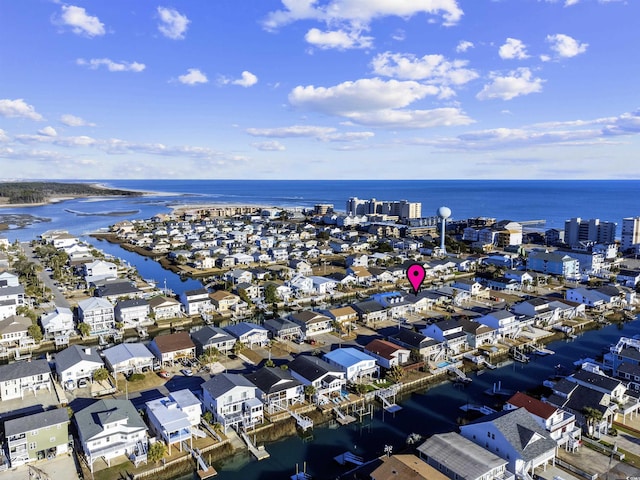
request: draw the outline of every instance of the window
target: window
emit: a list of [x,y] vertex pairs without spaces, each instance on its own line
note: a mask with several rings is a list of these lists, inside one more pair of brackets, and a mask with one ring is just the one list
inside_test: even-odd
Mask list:
[[487,437],[490,438],[491,437],[491,433],[489,432],[487,432]]
[[37,436],[39,431],[40,430],[33,430],[32,432],[31,430],[31,435],[33,436]]
[[491,434],[492,441],[493,440],[495,440],[495,434]]
[[29,445],[29,449],[31,450],[35,450],[37,447],[36,442],[30,442]]
[[56,437],[54,436],[55,437],[50,437],[50,438],[49,442],[52,443],[54,443],[56,441]]

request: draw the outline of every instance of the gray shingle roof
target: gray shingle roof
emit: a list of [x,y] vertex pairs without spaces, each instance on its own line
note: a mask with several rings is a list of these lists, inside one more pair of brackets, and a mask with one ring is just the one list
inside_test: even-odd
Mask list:
[[217,398],[234,388],[239,386],[242,387],[246,387],[255,388],[255,385],[243,376],[239,374],[224,373],[216,375],[206,382],[202,384],[203,391],[207,391],[212,398]]
[[66,408],[60,408],[25,416],[11,420],[5,421],[5,435],[6,437],[32,431],[37,429],[69,422],[69,415]]
[[304,378],[310,381],[313,381],[318,379],[330,372],[335,372],[337,369],[318,357],[301,355],[289,363],[289,369],[295,372]]
[[132,429],[147,428],[131,401],[127,400],[104,399],[97,401],[91,405],[75,413],[75,420],[82,438],[86,441],[100,433],[104,430],[104,424],[125,419],[127,420],[127,426]]
[[87,347],[80,345],[72,345],[56,354],[55,357],[56,370],[58,374],[70,368],[84,360],[96,363],[102,365],[103,361],[97,353],[95,348]]
[[294,379],[288,371],[273,367],[262,367],[262,368],[252,373],[246,374],[245,377],[253,384],[266,394],[271,394],[297,386],[302,385],[298,380]]
[[229,334],[224,330],[222,328],[209,326],[205,326],[197,331],[191,333],[191,337],[195,344],[200,346],[204,346],[210,343],[219,343],[234,340],[235,338]]
[[2,382],[42,374],[50,374],[51,372],[48,362],[44,360],[37,360],[29,362],[17,362],[5,365],[0,365],[0,382]]

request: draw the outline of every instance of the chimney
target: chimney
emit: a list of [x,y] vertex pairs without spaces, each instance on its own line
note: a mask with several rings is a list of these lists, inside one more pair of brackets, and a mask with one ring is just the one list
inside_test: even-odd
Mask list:
[[84,351],[86,355],[91,355],[91,348],[89,347],[85,347]]

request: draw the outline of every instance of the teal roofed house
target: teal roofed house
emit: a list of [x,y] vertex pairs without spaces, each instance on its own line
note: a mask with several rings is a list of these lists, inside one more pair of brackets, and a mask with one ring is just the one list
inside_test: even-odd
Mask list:
[[371,378],[379,375],[379,368],[374,357],[354,348],[349,347],[347,348],[340,348],[332,351],[324,355],[324,359],[331,365],[338,367],[341,371],[345,372],[347,381],[352,382],[357,382],[366,377]]

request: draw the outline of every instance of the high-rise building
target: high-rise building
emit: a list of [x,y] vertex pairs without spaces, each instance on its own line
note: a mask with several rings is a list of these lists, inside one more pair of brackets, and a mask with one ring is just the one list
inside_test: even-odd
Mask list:
[[621,244],[621,252],[634,251],[636,254],[640,249],[640,217],[628,217],[623,219],[622,223]]
[[582,220],[579,216],[565,221],[565,233],[564,237],[567,244],[572,247],[580,244],[580,242],[591,242],[607,244],[614,243],[617,225],[615,222],[601,222],[597,219]]
[[315,205],[314,206],[314,214],[317,215],[325,215],[328,213],[333,212],[334,208],[334,204],[317,204]]
[[347,215],[384,215],[395,216],[403,220],[421,218],[421,202],[410,202],[406,200],[394,201],[381,201],[374,198],[367,200],[360,199],[357,197],[351,197],[346,203],[346,211]]

